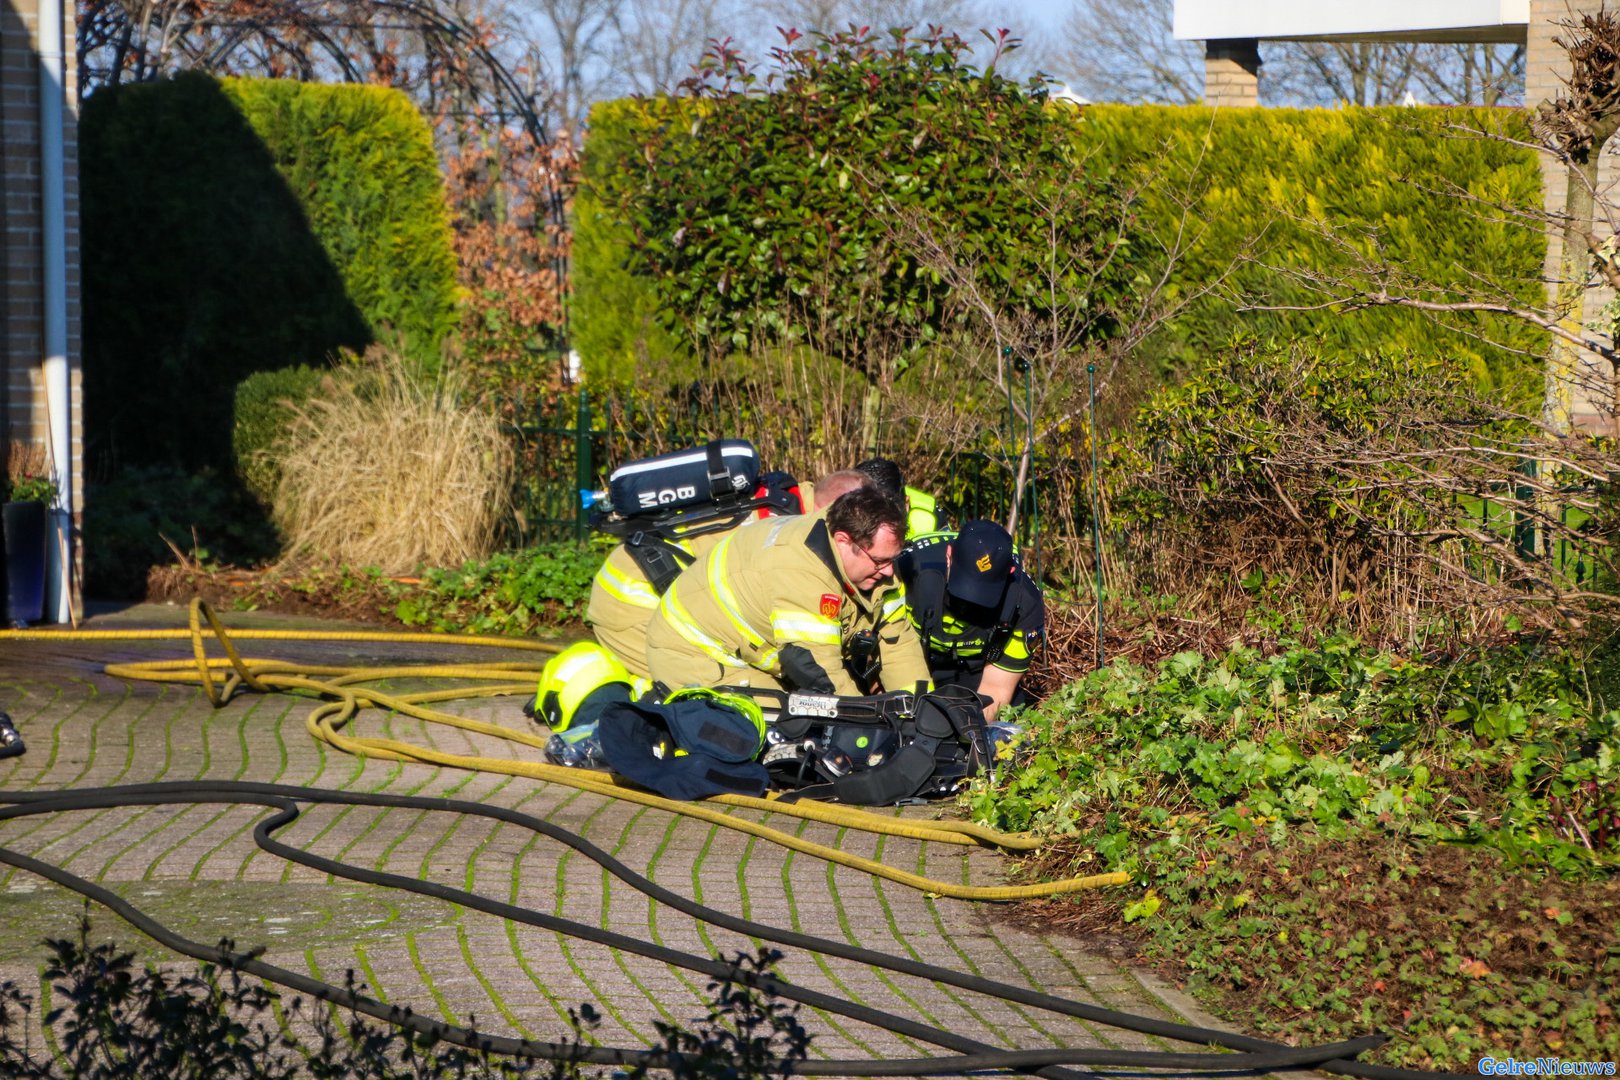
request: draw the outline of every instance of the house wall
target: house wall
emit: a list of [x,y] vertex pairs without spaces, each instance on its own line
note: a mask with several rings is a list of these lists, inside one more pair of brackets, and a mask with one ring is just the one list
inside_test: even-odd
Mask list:
[[[15,441],[33,445],[42,454],[49,443],[43,367],[44,353],[44,319],[40,129],[41,64],[36,48],[38,0],[0,0],[0,142],[4,151],[0,215],[4,239],[0,279],[5,285],[0,309],[0,340],[3,344],[4,374],[0,393],[0,450]],[[81,447],[82,443],[79,256],[79,201],[77,159],[76,54],[71,3],[68,5],[63,44],[66,107],[64,126],[68,349],[71,384],[71,427],[74,492],[82,491]]]

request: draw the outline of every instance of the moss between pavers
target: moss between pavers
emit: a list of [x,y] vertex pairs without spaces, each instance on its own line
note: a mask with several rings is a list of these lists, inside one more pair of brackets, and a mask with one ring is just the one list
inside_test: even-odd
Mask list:
[[[380,894],[344,885],[257,883],[126,882],[110,887],[135,906],[181,935],[208,946],[230,937],[241,951],[262,944],[277,954],[330,944],[356,945],[459,922],[458,909],[448,903],[407,893]],[[70,891],[18,874],[0,894],[0,954],[10,964],[39,964],[49,955],[41,943],[48,937],[73,937],[85,906],[80,897]],[[156,957],[164,950],[111,912],[91,904],[92,938]]]

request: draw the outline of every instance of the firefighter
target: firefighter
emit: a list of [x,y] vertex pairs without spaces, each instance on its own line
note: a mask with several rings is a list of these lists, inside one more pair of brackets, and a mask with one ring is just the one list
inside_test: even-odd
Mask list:
[[986,719],[993,719],[1000,708],[1013,702],[1044,630],[1045,612],[1041,590],[1020,567],[1007,531],[991,521],[977,520],[965,523],[960,532],[938,532],[915,539],[898,560],[895,569],[905,589],[908,617],[924,644],[934,685],[963,685],[990,699],[985,709]]
[[871,482],[868,476],[854,469],[846,469],[831,472],[815,482],[800,485],[803,513],[812,513],[826,508],[841,495]]
[[870,478],[873,483],[905,503],[907,510],[907,522],[906,537],[908,541],[920,536],[938,531],[941,527],[935,497],[918,489],[905,485],[902,471],[896,463],[889,459],[877,458],[856,464],[855,469]]
[[666,593],[648,628],[648,668],[654,679],[670,687],[735,685],[851,695],[871,693],[878,685],[894,690],[927,686],[928,672],[918,635],[904,615],[904,598],[893,580],[893,565],[901,550],[905,510],[896,500],[870,485],[839,496],[824,512],[752,525],[734,532],[686,570]]
[[[595,638],[635,676],[647,678],[646,625],[659,604],[660,593],[626,545],[621,543],[612,549],[594,578],[585,618]],[[803,495],[812,509],[822,508],[841,494],[867,482],[865,475],[844,469],[821,478]],[[685,565],[705,554],[728,535],[730,531],[717,531],[686,538],[680,536],[655,538],[653,542],[668,542],[670,557]]]

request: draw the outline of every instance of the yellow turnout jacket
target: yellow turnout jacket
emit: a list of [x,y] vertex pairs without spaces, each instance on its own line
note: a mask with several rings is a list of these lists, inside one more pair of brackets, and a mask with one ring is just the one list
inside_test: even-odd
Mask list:
[[887,690],[910,689],[930,676],[919,637],[906,616],[903,590],[892,580],[880,583],[871,594],[862,594],[847,581],[822,513],[750,523],[723,538],[715,547],[682,572],[664,596],[648,628],[648,665],[651,677],[672,687],[728,685],[783,686],[780,651],[790,645],[802,646],[829,676],[838,694],[863,694],[844,664],[851,640],[864,630],[875,633],[882,666],[880,679]]

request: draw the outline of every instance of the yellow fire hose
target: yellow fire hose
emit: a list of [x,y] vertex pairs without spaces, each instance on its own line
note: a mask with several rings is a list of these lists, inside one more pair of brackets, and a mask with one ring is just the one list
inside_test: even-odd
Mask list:
[[[0,639],[68,641],[191,640],[193,659],[108,664],[105,673],[116,678],[199,684],[214,708],[223,707],[242,686],[261,693],[300,689],[326,698],[305,720],[311,735],[336,749],[361,756],[521,776],[558,783],[686,816],[756,836],[781,846],[937,895],[966,900],[1014,900],[1048,896],[1129,882],[1126,873],[1110,873],[1021,886],[969,886],[926,878],[727,813],[713,804],[770,812],[872,833],[932,842],[1025,851],[1039,847],[1040,841],[1028,833],[1006,834],[968,822],[908,820],[842,805],[725,795],[694,803],[669,799],[620,783],[606,773],[527,760],[453,754],[393,739],[353,736],[343,731],[362,709],[379,708],[542,750],[546,741],[538,735],[426,708],[427,703],[466,698],[533,693],[540,666],[520,663],[367,667],[324,666],[242,658],[234,640],[379,642],[493,646],[554,654],[560,646],[512,638],[381,631],[312,631],[226,630],[211,607],[199,597],[191,602],[188,629],[160,630],[0,631]],[[400,694],[356,688],[358,684],[400,677],[462,679],[486,683],[479,687]],[[207,638],[217,640],[227,657],[214,659],[207,655]]]

